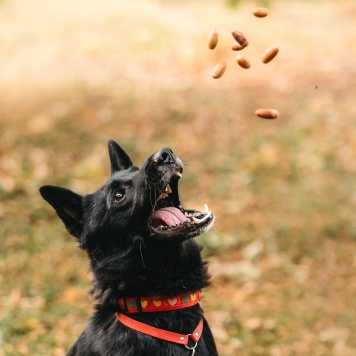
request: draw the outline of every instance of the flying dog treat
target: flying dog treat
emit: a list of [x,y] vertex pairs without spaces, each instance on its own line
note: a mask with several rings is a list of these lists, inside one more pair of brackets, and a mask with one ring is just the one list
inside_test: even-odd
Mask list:
[[232,43],[232,47],[231,47],[233,51],[239,51],[245,48],[245,47],[241,45],[236,41]]
[[261,18],[266,17],[268,14],[268,9],[264,8],[257,8],[253,10],[254,17],[255,16]]
[[279,113],[277,110],[269,108],[261,108],[257,110],[256,109],[255,114],[258,116],[262,118],[269,119],[274,119],[278,118],[279,114]]
[[244,35],[241,31],[235,30],[236,31],[232,31],[232,35],[234,38],[241,46],[246,47],[247,47],[249,43],[245,36]]
[[208,37],[208,45],[209,49],[213,50],[217,45],[218,41],[218,33],[215,29],[211,31]]
[[266,64],[267,63],[271,61],[278,53],[279,52],[279,48],[277,47],[270,47],[265,50],[265,51],[262,55],[262,62]]
[[227,63],[223,62],[219,64],[214,68],[214,69],[212,73],[212,77],[216,79],[221,77],[224,73],[226,69],[226,64]]
[[251,64],[250,63],[247,59],[240,55],[239,54],[236,58],[237,63],[243,68],[246,69],[250,68]]

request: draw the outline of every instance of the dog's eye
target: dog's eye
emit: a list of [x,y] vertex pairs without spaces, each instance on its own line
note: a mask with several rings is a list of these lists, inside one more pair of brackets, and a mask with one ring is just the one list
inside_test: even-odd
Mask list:
[[123,200],[125,196],[125,191],[123,190],[116,190],[114,193],[114,198],[115,202],[119,202]]

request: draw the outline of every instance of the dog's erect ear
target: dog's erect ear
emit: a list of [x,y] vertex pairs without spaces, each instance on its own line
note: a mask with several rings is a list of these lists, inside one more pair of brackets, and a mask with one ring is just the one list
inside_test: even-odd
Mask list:
[[118,171],[125,170],[133,166],[133,164],[130,158],[124,150],[113,140],[109,140],[108,145],[109,153],[111,164],[111,175]]
[[65,225],[65,226],[69,233],[78,238],[79,238],[82,232],[83,228],[82,220],[83,216],[83,197],[67,189],[59,187],[51,186],[43,186],[39,189],[42,196],[55,210]]

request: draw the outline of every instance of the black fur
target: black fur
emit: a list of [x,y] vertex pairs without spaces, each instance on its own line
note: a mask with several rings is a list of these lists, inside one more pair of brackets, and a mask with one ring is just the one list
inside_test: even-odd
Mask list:
[[[98,302],[94,313],[88,325],[67,355],[134,356],[159,356],[192,355],[190,351],[183,346],[142,334],[121,324],[115,316],[115,312],[119,311],[118,298],[135,296],[158,297],[174,296],[180,293],[199,290],[209,285],[209,274],[200,254],[201,248],[192,238],[206,231],[213,223],[214,218],[211,212],[200,212],[193,210],[186,210],[181,206],[178,193],[178,181],[183,169],[182,162],[167,148],[161,150],[150,157],[141,169],[137,168],[128,156],[116,142],[109,140],[109,152],[111,164],[111,176],[107,183],[94,193],[82,196],[63,188],[51,186],[41,187],[40,191],[44,199],[52,205],[70,233],[77,238],[80,246],[87,252],[94,277],[92,294]],[[128,316],[144,323],[160,328],[183,334],[189,334],[195,329],[200,319],[204,320],[203,334],[197,345],[195,355],[200,356],[216,356],[217,352],[212,334],[204,317],[202,308],[198,305],[179,310],[155,313],[145,313]],[[167,207],[176,208],[189,217],[184,219],[180,214],[180,224],[166,224],[158,219],[160,208]]]

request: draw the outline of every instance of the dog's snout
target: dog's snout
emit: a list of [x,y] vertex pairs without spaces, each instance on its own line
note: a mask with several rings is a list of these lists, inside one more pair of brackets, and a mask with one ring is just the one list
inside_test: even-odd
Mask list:
[[176,160],[172,150],[169,148],[163,148],[154,154],[153,157],[154,162],[159,163],[175,163]]

